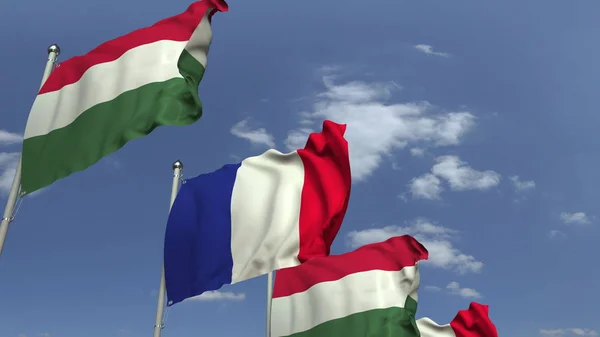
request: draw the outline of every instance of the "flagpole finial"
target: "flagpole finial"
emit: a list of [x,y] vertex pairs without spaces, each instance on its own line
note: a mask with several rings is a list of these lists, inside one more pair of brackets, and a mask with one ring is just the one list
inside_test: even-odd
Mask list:
[[48,47],[48,54],[53,53],[54,53],[58,56],[60,53],[60,48],[57,44],[53,44]]
[[178,160],[173,163],[173,169],[183,169],[183,163],[179,160]]

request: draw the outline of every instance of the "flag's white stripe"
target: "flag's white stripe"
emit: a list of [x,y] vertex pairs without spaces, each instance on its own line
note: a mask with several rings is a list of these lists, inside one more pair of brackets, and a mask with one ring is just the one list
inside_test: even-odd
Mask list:
[[177,63],[185,47],[204,67],[206,63],[206,55],[202,55],[208,48],[201,45],[208,45],[212,36],[209,20],[203,19],[193,34],[194,41],[177,41],[163,40],[136,47],[128,51],[115,61],[98,64],[88,69],[78,82],[65,86],[60,90],[39,95],[34,102],[27,122],[24,139],[44,135],[54,130],[62,128],[70,124],[84,112],[95,105],[113,100],[123,93],[153,82],[161,82],[175,78],[183,78],[179,71]]
[[232,194],[231,209],[231,225],[232,237],[231,248],[233,260],[232,283],[237,282],[268,273],[273,270],[299,265],[297,257],[299,250],[299,218],[304,177],[304,165],[297,152],[283,154],[275,150],[270,150],[261,155],[245,159],[238,170]]
[[199,25],[190,38],[190,39],[185,48],[187,52],[206,68],[207,62],[207,57],[213,34],[211,26],[208,17],[214,9],[208,9],[205,14]]
[[418,266],[410,266],[398,271],[390,271],[374,270],[352,274],[336,281],[319,283],[304,292],[273,299],[272,308],[271,332],[273,337],[286,336],[305,331],[325,322],[365,311],[395,307],[403,308],[408,295],[417,300],[416,294],[419,284],[419,277]]
[[450,325],[450,324],[443,325],[439,325],[429,318],[426,317],[416,320],[417,326],[420,333],[421,337],[456,337],[454,332]]

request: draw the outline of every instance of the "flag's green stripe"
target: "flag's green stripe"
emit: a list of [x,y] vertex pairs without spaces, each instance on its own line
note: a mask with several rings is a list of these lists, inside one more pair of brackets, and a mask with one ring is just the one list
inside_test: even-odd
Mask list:
[[185,50],[180,57],[178,64],[181,73],[186,79],[176,78],[164,82],[152,83],[124,93],[112,100],[94,106],[80,115],[73,123],[44,135],[25,139],[23,143],[22,170],[22,194],[31,193],[75,172],[83,170],[95,163],[105,156],[118,150],[131,140],[147,135],[160,125],[188,125],[198,120],[202,114],[202,106],[198,96],[198,85],[204,73],[204,67]]
[[[390,308],[371,310],[354,314],[338,319],[325,322],[307,331],[293,334],[288,337],[419,337],[420,335],[417,329],[415,318],[417,302],[409,296],[406,301],[405,308],[394,307]],[[323,299],[326,300],[335,300],[333,299]]]

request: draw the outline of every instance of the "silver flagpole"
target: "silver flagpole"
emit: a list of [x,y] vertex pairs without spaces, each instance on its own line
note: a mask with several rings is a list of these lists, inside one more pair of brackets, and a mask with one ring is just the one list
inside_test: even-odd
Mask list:
[[266,311],[267,315],[266,322],[266,337],[270,337],[271,335],[271,310],[272,306],[273,286],[273,272],[271,272],[267,274],[267,307]]
[[[1,257],[10,224],[13,220],[15,206],[19,196],[21,181],[21,159],[19,159],[11,187],[0,224],[0,255]],[[53,44],[48,47],[48,58],[42,78],[40,89],[53,70],[53,67],[60,52],[60,48],[57,44]]]
[[[164,264],[163,264],[158,295],[157,307],[155,320],[154,331],[154,337],[161,337],[161,332],[164,327],[163,317],[164,313],[166,293],[166,289],[164,269]],[[169,210],[170,211],[179,190],[182,175],[181,173],[183,169],[183,163],[178,160],[173,163],[173,172],[174,170],[173,178],[172,187]]]

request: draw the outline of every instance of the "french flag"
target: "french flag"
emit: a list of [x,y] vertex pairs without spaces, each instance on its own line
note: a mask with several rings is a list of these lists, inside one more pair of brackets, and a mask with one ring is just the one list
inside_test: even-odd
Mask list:
[[296,266],[314,257],[328,256],[333,241],[338,232],[347,209],[351,187],[351,176],[347,141],[343,138],[347,126],[324,120],[322,132],[310,134],[305,148],[285,154],[272,149],[258,156],[248,158],[237,164],[225,165],[221,169],[186,180],[182,186],[172,207],[168,220],[165,238],[164,263],[168,302],[169,306],[205,292],[219,289],[225,284],[233,284],[280,269]]

